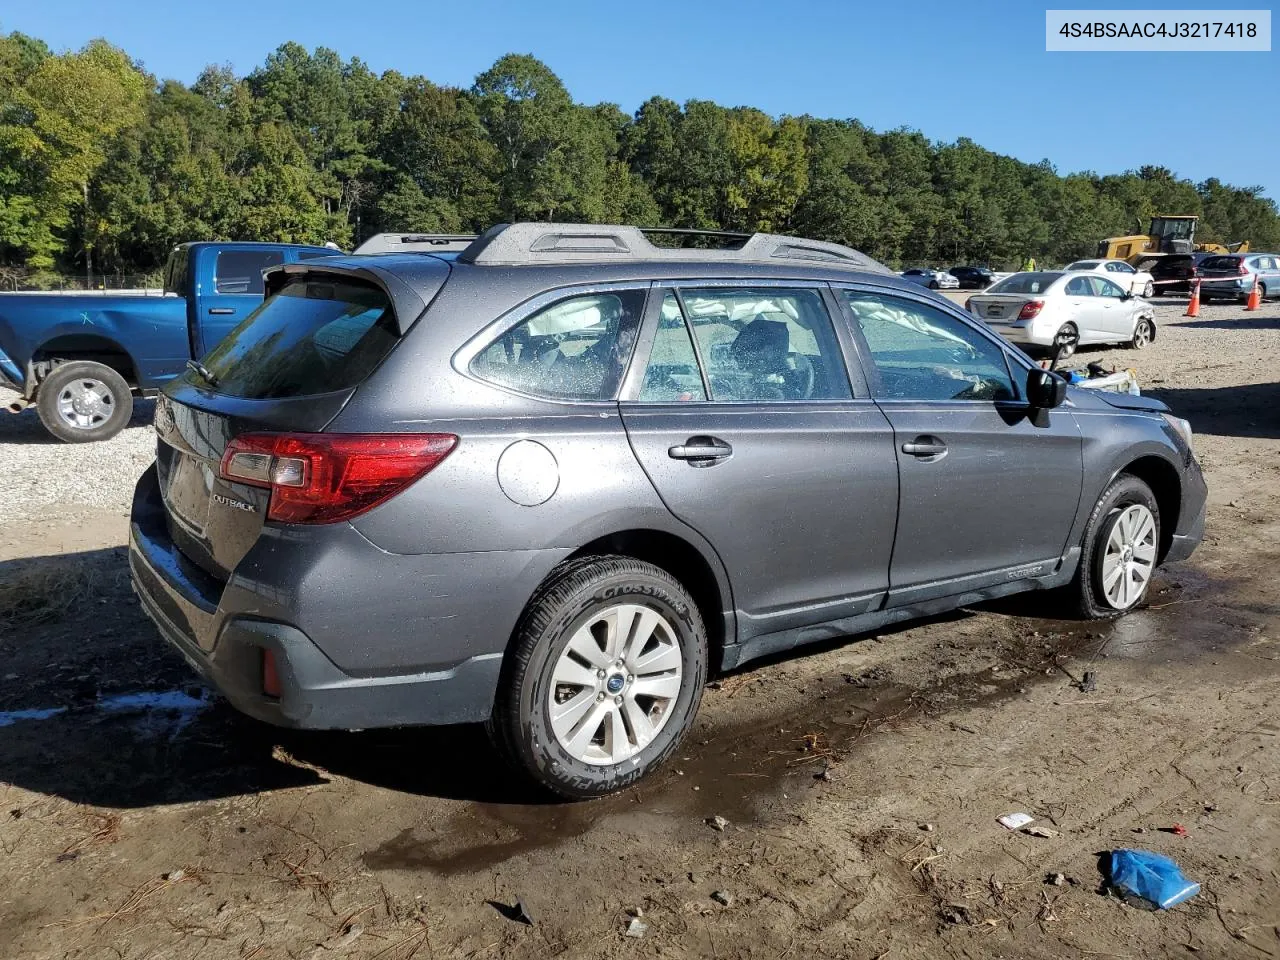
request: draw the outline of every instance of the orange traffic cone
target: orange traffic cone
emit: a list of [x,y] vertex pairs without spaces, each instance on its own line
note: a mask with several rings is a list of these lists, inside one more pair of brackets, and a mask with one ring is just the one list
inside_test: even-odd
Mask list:
[[1191,298],[1184,316],[1193,318],[1199,316],[1200,306],[1200,280],[1195,280]]
[[1245,309],[1247,311],[1256,311],[1260,309],[1261,305],[1260,280],[1259,276],[1255,273],[1254,282]]

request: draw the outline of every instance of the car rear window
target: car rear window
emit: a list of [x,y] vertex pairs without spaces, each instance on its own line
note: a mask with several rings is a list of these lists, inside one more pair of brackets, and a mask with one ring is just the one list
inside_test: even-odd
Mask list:
[[1056,272],[1027,272],[1015,274],[999,282],[989,289],[986,293],[1036,294],[1042,293],[1058,279],[1063,275]]
[[314,276],[291,281],[269,298],[202,359],[214,382],[202,384],[195,373],[186,374],[201,386],[211,386],[220,394],[251,399],[273,399],[321,394],[350,388],[365,379],[399,340],[394,314],[387,295],[375,286],[345,279],[319,279]]
[[1206,258],[1200,265],[1201,269],[1208,270],[1237,270],[1239,266],[1240,258],[1232,256],[1217,256]]

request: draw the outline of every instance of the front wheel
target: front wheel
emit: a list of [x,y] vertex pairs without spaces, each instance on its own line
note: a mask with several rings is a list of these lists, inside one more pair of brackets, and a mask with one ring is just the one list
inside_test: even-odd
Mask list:
[[708,662],[707,636],[699,611],[683,585],[657,566],[623,556],[598,556],[567,563],[539,589],[524,612],[506,663],[488,730],[498,749],[542,786],[563,797],[583,800],[623,789],[657,767],[672,753],[691,725],[702,696]]
[[1130,346],[1136,350],[1141,350],[1149,346],[1154,338],[1154,327],[1151,321],[1145,318],[1140,318],[1135,326],[1133,337]]
[[1144,285],[1142,296],[1148,299],[1152,297],[1155,291],[1155,287],[1153,281],[1149,281]]
[[1101,619],[1119,616],[1137,606],[1145,597],[1157,562],[1160,540],[1160,518],[1159,507],[1149,486],[1137,477],[1123,473],[1108,486],[1099,499],[1090,517],[1083,540],[1080,564],[1073,581],[1064,590],[1071,612],[1086,619]]
[[117,371],[105,365],[89,361],[72,361],[59,364],[39,383],[36,405],[41,422],[52,435],[65,442],[87,442],[111,439],[129,423],[133,408],[133,399],[129,386]]

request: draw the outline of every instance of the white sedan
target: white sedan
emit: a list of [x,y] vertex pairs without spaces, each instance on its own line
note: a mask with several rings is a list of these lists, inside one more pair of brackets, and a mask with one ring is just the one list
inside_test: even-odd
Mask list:
[[965,308],[1011,342],[1021,346],[1061,350],[1061,357],[1070,356],[1079,344],[1123,344],[1142,350],[1155,338],[1154,308],[1150,303],[1134,296],[1107,277],[1091,272],[1040,271],[1017,273],[995,284],[982,293],[968,299]]
[[1152,273],[1138,270],[1125,261],[1116,259],[1094,259],[1077,261],[1067,265],[1064,270],[1069,272],[1082,271],[1101,273],[1135,296],[1149,298],[1154,295],[1155,287]]

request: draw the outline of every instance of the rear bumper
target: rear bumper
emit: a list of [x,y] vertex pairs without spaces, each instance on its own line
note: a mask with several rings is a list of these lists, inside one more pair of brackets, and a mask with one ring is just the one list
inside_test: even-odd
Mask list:
[[1201,278],[1201,298],[1229,297],[1234,298],[1247,297],[1252,289],[1253,281],[1251,277],[1238,279],[1221,279]]
[[[535,551],[537,563],[517,553],[494,553],[477,563],[474,555],[400,556],[377,549],[346,523],[315,529],[315,536],[262,537],[224,585],[190,564],[169,539],[153,467],[138,483],[130,525],[129,558],[135,593],[164,638],[241,712],[279,726],[322,729],[349,729],[476,722],[490,717],[507,642],[523,605],[547,570],[560,559],[559,552]],[[281,695],[268,697],[263,690],[263,651],[274,654]]]

